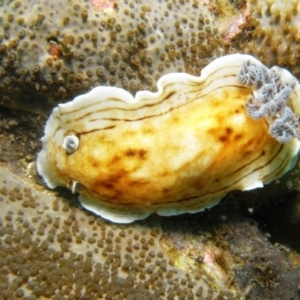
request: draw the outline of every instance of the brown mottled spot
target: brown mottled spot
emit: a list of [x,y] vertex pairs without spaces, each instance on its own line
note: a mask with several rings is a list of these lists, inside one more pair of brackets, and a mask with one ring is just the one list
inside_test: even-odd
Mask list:
[[245,108],[244,105],[241,105],[239,108],[235,109],[234,113],[238,114],[243,112],[244,110],[245,112]]
[[115,165],[119,163],[121,158],[120,156],[116,155],[114,155],[111,159],[109,163],[109,165]]
[[118,170],[107,176],[105,176],[97,178],[94,179],[93,186],[97,190],[98,187],[102,187],[106,189],[106,190],[115,191],[117,190],[118,183],[125,177],[128,175],[128,172],[124,171],[126,170],[119,169]]
[[99,163],[98,162],[94,160],[95,161],[91,161],[93,162],[91,163],[93,168],[98,168],[99,167]]
[[228,135],[230,135],[233,131],[233,129],[229,127],[226,127],[225,130]]
[[219,140],[224,143],[224,142],[228,142],[230,139],[230,135],[232,134],[233,130],[232,128],[228,127],[225,128],[225,133],[219,137]]
[[228,137],[223,135],[224,136],[220,136],[219,139],[219,141],[223,143],[228,141]]
[[109,176],[109,181],[111,182],[115,182],[119,181],[119,180],[129,174],[128,173],[128,172],[124,170],[120,169]]
[[243,135],[241,134],[237,134],[234,136],[234,140],[237,141],[242,139],[243,137]]
[[143,149],[128,149],[125,153],[126,156],[129,157],[136,157],[140,159],[145,159],[146,157],[147,151]]
[[114,189],[114,184],[110,181],[102,181],[100,185],[105,188],[108,189]]
[[161,191],[165,194],[167,194],[171,191],[170,190],[169,188],[165,188]]

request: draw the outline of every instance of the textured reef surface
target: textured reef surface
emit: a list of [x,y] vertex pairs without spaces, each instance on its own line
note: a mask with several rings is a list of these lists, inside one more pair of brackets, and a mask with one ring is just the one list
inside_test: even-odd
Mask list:
[[200,70],[213,58],[220,56],[222,52],[222,39],[214,19],[214,15],[210,14],[207,6],[194,2],[176,1],[157,1],[155,5],[150,6],[148,1],[43,1],[4,1],[2,8],[0,37],[1,81],[1,103],[11,106],[20,96],[25,107],[24,92],[28,97],[28,106],[34,100],[38,108],[43,111],[55,103],[65,101],[98,85],[105,85],[122,87],[133,93],[139,90],[147,89],[152,90],[156,88],[156,81],[164,74],[174,71],[187,71],[192,74],[199,74]]
[[46,120],[52,108],[99,85],[122,87],[133,95],[140,90],[155,91],[157,81],[162,75],[172,72],[184,72],[198,76],[202,68],[219,56],[231,53],[245,53],[253,55],[268,67],[276,65],[287,69],[299,79],[300,73],[300,5],[298,1],[260,0],[188,0],[156,1],[156,5],[149,5],[150,1],[76,0],[53,1],[39,0],[9,1],[0,1],[0,252],[0,299],[172,299],[300,299],[299,283],[300,279],[300,164],[285,176],[259,190],[229,193],[218,206],[200,213],[167,218],[154,215],[145,220],[126,225],[113,224],[82,209],[73,194],[66,189],[48,190],[36,172],[35,162]]
[[122,87],[134,94],[140,90],[155,90],[157,80],[164,74],[172,72],[186,72],[190,74],[198,75],[203,67],[220,55],[239,52],[252,54],[269,67],[276,65],[287,68],[295,75],[299,75],[299,16],[300,10],[298,1],[268,1],[248,0],[228,1],[198,0],[156,1],[156,5],[149,5],[148,1],[79,0],[55,1],[40,0],[12,1],[5,0],[0,2],[0,63],[0,103],[6,106],[25,109],[39,113],[49,113],[51,108],[58,103],[64,102],[98,85],[104,85]]

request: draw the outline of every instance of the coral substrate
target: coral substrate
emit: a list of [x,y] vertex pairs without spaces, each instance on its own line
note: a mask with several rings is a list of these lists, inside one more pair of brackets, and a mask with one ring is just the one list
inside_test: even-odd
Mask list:
[[[0,299],[41,299],[45,298],[58,299],[97,299],[199,299],[207,297],[211,299],[217,297],[220,289],[210,280],[206,278],[205,273],[191,274],[175,266],[168,256],[161,248],[159,242],[162,231],[155,220],[127,226],[120,226],[104,221],[100,218],[92,216],[71,201],[67,201],[36,190],[18,177],[1,168],[0,177],[0,199],[1,207],[0,230]],[[226,295],[231,299],[235,298],[235,293],[222,291],[221,295]]]
[[[259,230],[256,223],[252,220],[239,217],[235,215],[226,215],[226,210],[223,210],[222,218],[205,213],[202,219],[193,216],[188,220],[176,221],[180,226],[170,222],[165,222],[163,226],[163,236],[160,242],[163,248],[174,261],[175,265],[190,270],[191,274],[204,272],[208,278],[214,278],[214,282],[225,289],[230,289],[239,292],[240,299],[298,299],[298,283],[300,279],[300,268],[295,266],[296,258],[299,262],[300,256],[287,247],[277,243],[273,246]],[[215,207],[220,213],[223,208]],[[221,298],[226,300],[226,294]],[[290,256],[295,256],[294,261]]]
[[155,5],[149,5],[148,1],[130,1],[74,0],[50,2],[46,0],[36,1],[7,1],[0,2],[0,89],[1,93],[0,104],[10,107],[47,114],[53,106],[59,102],[64,102],[98,85],[106,85],[122,87],[134,94],[137,91],[146,89],[155,90],[157,80],[164,74],[177,71],[198,75],[203,67],[215,58],[227,53],[251,53],[269,67],[276,65],[288,68],[294,75],[299,76],[300,49],[299,20],[300,7],[297,0],[289,1],[272,0],[208,1],[179,0],[173,1],[156,1]]
[[39,107],[46,111],[56,103],[68,100],[98,85],[106,85],[122,87],[134,94],[137,90],[148,89],[153,91],[156,87],[156,81],[164,74],[176,71],[197,74],[208,62],[222,54],[222,35],[214,21],[216,16],[210,12],[210,6],[193,1],[157,1],[155,5],[149,5],[149,1],[89,1],[85,0],[71,1],[27,1],[5,1],[0,4],[0,63],[0,88],[1,94],[0,103],[7,106],[35,110]]
[[288,69],[295,76],[299,77],[300,73],[299,62],[300,64],[300,32],[299,28],[300,16],[300,4],[298,0],[249,0],[247,3],[247,9],[242,9],[239,17],[232,23],[232,27],[236,35],[232,34],[229,47],[231,47],[230,52],[234,52],[239,51],[243,53],[248,53],[253,55],[269,67],[276,65]]
[[230,215],[230,206],[223,205],[217,206],[215,212],[207,212],[190,217],[154,218],[127,226],[112,224],[81,209],[74,199],[66,200],[59,196],[40,191],[36,187],[0,167],[0,202],[1,206],[0,227],[0,299],[79,299],[168,299],[283,299],[284,296],[297,297],[298,283],[300,279],[299,254],[280,244],[274,247],[258,229],[253,221]]

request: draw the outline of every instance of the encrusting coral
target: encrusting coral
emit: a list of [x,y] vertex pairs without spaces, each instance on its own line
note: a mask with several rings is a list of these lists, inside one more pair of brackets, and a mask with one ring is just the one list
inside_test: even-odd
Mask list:
[[[0,221],[0,299],[65,299],[90,299],[94,297],[98,299],[176,299],[196,299],[210,295],[217,297],[220,290],[211,279],[206,278],[205,273],[191,274],[176,267],[160,246],[159,241],[162,232],[157,222],[153,221],[133,225],[129,227],[112,224],[83,211],[73,201],[69,201],[41,192],[18,177],[0,167],[0,202],[1,206]],[[223,287],[221,293],[234,298],[235,291],[225,291]]]
[[200,70],[209,62],[222,54],[222,38],[218,28],[214,22],[215,16],[210,13],[208,6],[192,1],[157,1],[155,5],[149,5],[149,1],[86,1],[80,0],[51,2],[43,0],[38,3],[30,1],[7,1],[0,3],[0,20],[3,25],[0,29],[0,89],[1,93],[0,104],[12,107],[17,107],[37,112],[49,112],[49,107],[83,93],[98,85],[105,85],[121,87],[134,94],[139,90],[154,90],[158,79],[164,74],[183,71],[193,74],[199,74]]
[[[292,251],[286,247],[277,244],[275,247],[266,239],[266,235],[260,231],[253,220],[239,217],[229,208],[222,207],[223,201],[216,209],[215,214],[210,216],[210,212],[204,212],[200,218],[193,215],[186,219],[181,216],[178,220],[162,222],[163,234],[160,242],[163,248],[174,261],[175,265],[189,269],[191,273],[204,272],[208,278],[213,278],[219,285],[224,287],[224,292],[229,285],[232,290],[238,290],[242,293],[235,298],[240,299],[275,299],[294,298],[297,293],[300,276],[299,263],[294,265],[287,257]],[[226,299],[227,295],[219,293],[219,299]],[[300,258],[298,253],[294,258]],[[231,198],[228,202],[234,201]]]
[[[27,181],[23,180],[0,167],[0,277],[1,299],[87,299],[143,299],[147,300],[200,299],[236,299],[266,297],[273,298],[287,296],[291,297],[296,294],[300,275],[300,268],[291,264],[284,253],[271,245],[267,238],[259,232],[252,220],[235,220],[230,204],[225,210],[224,201],[214,212],[207,212],[187,218],[154,219],[136,223],[129,226],[112,224],[81,209],[73,199],[66,200],[56,195],[39,191]],[[232,199],[226,203],[232,203]]]
[[122,87],[134,94],[140,90],[155,90],[157,80],[164,74],[177,71],[198,75],[201,69],[216,57],[229,53],[248,53],[254,55],[269,67],[276,65],[287,68],[295,75],[300,74],[299,64],[300,60],[299,31],[298,27],[299,11],[298,1],[282,1],[278,0],[266,1],[252,0],[244,1],[188,1],[182,0],[157,2],[155,6],[150,6],[147,1],[86,1],[80,0],[51,2],[43,0],[38,3],[31,1],[7,1],[0,2],[0,20],[2,25],[0,29],[0,78],[1,104],[9,107],[33,111],[40,114],[47,114],[56,103],[63,102],[98,85],[106,85]]
[[241,10],[239,17],[233,19],[232,24],[233,29],[229,40],[225,40],[228,45],[228,49],[230,53],[239,52],[251,54],[258,58],[268,67],[275,66],[286,68],[296,76],[300,76],[300,32],[299,28],[300,10],[300,4],[298,0],[250,0],[246,1],[240,1],[244,3]]

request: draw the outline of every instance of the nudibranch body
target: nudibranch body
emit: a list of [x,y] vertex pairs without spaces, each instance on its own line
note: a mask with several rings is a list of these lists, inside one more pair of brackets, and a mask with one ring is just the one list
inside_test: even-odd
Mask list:
[[299,148],[297,122],[300,112],[300,89],[297,81],[288,71],[278,68],[268,69],[250,55],[235,54],[218,58],[202,70],[200,77],[179,73],[168,74],[159,79],[157,92],[141,91],[134,97],[123,89],[112,87],[96,87],[88,93],[77,97],[72,101],[55,108],[46,125],[42,151],[38,155],[37,165],[38,171],[51,189],[57,186],[68,186],[73,192],[78,191],[81,204],[86,208],[105,218],[118,223],[127,223],[144,218],[154,212],[165,216],[198,212],[217,204],[229,191],[253,189],[278,178],[292,168],[296,161]]

